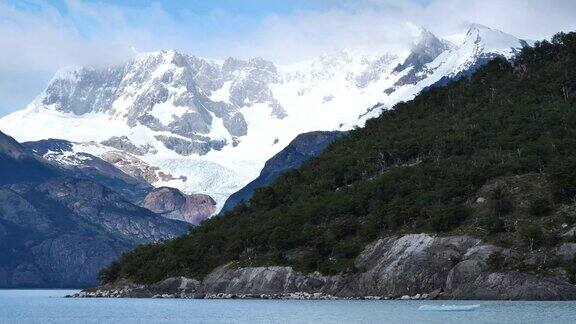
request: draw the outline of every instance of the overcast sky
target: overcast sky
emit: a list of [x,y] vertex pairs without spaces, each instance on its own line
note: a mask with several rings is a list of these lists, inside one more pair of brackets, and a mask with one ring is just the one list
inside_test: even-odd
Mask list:
[[313,57],[321,53],[339,48],[348,48],[377,52],[401,46],[407,41],[408,23],[425,27],[441,36],[454,33],[465,23],[476,22],[510,33],[518,37],[535,40],[549,37],[556,32],[576,30],[576,0],[317,0],[187,0],[165,1],[131,0],[116,1],[60,0],[0,0],[0,116],[22,108],[40,92],[58,68],[73,65],[93,65],[110,64],[128,59],[135,51],[146,51],[173,48],[196,55],[213,58],[261,56],[281,63],[286,63]]

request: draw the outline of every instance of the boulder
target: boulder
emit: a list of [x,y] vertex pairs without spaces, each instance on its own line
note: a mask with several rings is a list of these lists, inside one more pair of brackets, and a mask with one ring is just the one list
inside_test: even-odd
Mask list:
[[168,187],[161,187],[152,190],[145,198],[142,206],[166,218],[184,221],[193,224],[198,224],[212,215],[216,210],[216,203],[209,195],[199,194],[186,195],[177,189]]

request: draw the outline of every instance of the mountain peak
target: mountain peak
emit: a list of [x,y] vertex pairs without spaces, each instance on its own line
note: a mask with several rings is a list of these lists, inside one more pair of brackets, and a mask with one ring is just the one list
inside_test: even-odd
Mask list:
[[412,52],[422,52],[433,51],[430,54],[437,56],[443,51],[447,49],[447,45],[434,34],[428,30],[424,28],[420,27],[420,33],[416,39],[415,43],[412,47]]
[[498,31],[498,30],[491,28],[482,24],[476,23],[469,23],[471,24],[467,24],[468,29],[468,33],[472,32],[473,31]]
[[468,25],[468,29],[463,44],[467,43],[474,46],[481,47],[481,51],[500,54],[509,59],[522,48],[528,44],[524,41],[510,34],[505,33],[499,30],[491,28],[481,24],[473,23]]
[[436,35],[427,29],[419,26],[418,28],[417,26],[418,32],[418,33],[416,37],[416,43],[417,43],[428,40],[429,39],[435,39],[437,38]]
[[414,44],[412,45],[411,52],[404,63],[397,66],[394,71],[399,72],[411,66],[417,70],[421,68],[427,63],[431,62],[443,52],[449,48],[448,45],[431,32],[424,28],[418,27],[419,31],[419,35],[417,36]]

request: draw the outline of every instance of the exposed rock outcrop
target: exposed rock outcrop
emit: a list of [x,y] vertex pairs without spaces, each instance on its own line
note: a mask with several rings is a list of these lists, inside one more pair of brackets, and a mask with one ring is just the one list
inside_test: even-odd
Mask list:
[[76,178],[89,179],[105,186],[119,193],[131,202],[137,204],[141,203],[145,196],[153,188],[148,182],[140,177],[135,177],[128,174],[111,163],[91,154],[80,152],[75,152],[74,147],[74,143],[64,140],[56,139],[47,139],[33,142],[25,142],[22,145],[44,159],[66,171],[67,175]]
[[186,195],[177,189],[168,187],[163,187],[152,190],[145,198],[142,206],[164,217],[171,219],[179,220],[194,224],[198,224],[212,215],[216,209],[216,203],[209,195],[199,194]]
[[207,275],[202,282],[187,278],[171,278],[153,285],[122,284],[115,286],[110,285],[81,292],[78,297],[98,296],[109,297],[225,298],[302,298],[306,299],[337,298],[419,299],[426,298],[465,299],[568,300],[576,299],[576,287],[570,283],[568,276],[560,271],[541,275],[523,273],[516,271],[493,272],[486,263],[487,258],[497,250],[507,254],[511,252],[485,243],[480,240],[467,236],[436,237],[425,234],[414,234],[398,237],[383,238],[367,246],[356,260],[356,266],[360,269],[359,273],[328,276],[319,273],[305,274],[288,267],[273,266],[267,267],[241,267],[233,262],[219,267]]
[[159,167],[153,166],[149,164],[129,153],[121,151],[111,151],[104,153],[101,157],[102,159],[110,163],[127,174],[133,177],[149,183],[154,183],[160,181],[167,181],[179,179],[185,182],[187,179],[183,176],[176,177],[171,174],[161,171]]
[[282,174],[290,170],[297,168],[307,160],[320,154],[333,142],[337,139],[346,134],[346,132],[334,131],[316,131],[298,135],[288,146],[267,161],[259,176],[244,187],[229,197],[222,208],[222,212],[230,210],[242,201],[248,202],[256,189],[269,185]]
[[131,142],[127,136],[122,136],[118,137],[114,136],[109,139],[101,142],[101,144],[118,149],[118,150],[127,152],[136,155],[143,155],[147,153],[155,153],[157,152],[150,144],[137,146]]

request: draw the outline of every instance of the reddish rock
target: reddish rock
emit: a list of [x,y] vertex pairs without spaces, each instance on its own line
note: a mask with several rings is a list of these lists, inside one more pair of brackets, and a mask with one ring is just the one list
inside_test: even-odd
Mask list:
[[161,187],[153,190],[144,198],[143,207],[148,209],[167,218],[185,221],[193,224],[197,224],[206,219],[214,213],[216,209],[216,203],[209,195],[199,194],[186,195],[177,189],[168,187]]

